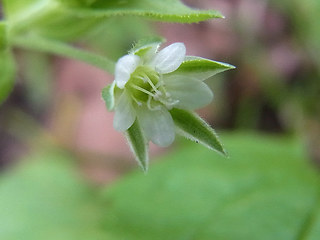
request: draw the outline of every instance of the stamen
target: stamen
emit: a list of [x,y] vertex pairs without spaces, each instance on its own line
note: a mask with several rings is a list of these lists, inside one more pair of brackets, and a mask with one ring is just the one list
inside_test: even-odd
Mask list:
[[132,94],[131,96],[135,102],[136,102],[139,107],[140,105],[141,107],[142,103],[136,99]]
[[152,88],[157,94],[158,90],[150,79],[145,73],[144,76],[147,81]]
[[154,97],[156,96],[152,93],[148,91],[147,90],[140,87],[134,84],[129,85],[136,89],[149,95],[150,96]]
[[150,96],[149,95],[147,102],[147,107],[152,111],[160,110],[161,109],[160,106],[158,106],[152,107],[151,104],[152,97]]
[[178,101],[180,100],[165,99],[159,99],[159,101],[163,104],[169,109],[170,109],[175,105],[180,102]]
[[161,86],[163,85],[163,81],[161,81],[160,78],[158,82],[155,86],[157,89]]
[[145,84],[146,80],[143,76],[142,76],[136,76],[136,78],[142,80]]

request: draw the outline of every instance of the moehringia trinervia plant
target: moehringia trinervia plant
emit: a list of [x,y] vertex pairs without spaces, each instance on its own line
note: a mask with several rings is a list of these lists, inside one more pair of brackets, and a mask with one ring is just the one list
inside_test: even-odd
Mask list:
[[109,111],[115,111],[113,127],[120,132],[124,132],[136,159],[145,171],[148,166],[148,145],[149,141],[162,147],[167,147],[174,141],[176,133],[193,140],[221,153],[226,154],[214,130],[192,110],[206,106],[213,100],[213,93],[203,81],[219,72],[235,68],[231,65],[198,57],[186,56],[186,49],[183,43],[174,43],[159,51],[160,40],[140,41],[129,53],[118,60],[115,67],[115,78],[113,83],[103,89],[102,95]]

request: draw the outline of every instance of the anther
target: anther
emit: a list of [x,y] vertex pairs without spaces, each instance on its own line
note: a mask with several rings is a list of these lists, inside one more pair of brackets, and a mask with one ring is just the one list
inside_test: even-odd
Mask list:
[[152,88],[157,94],[158,90],[157,88],[146,74],[144,74],[144,76],[147,81]]
[[138,86],[134,84],[129,85],[136,89],[149,95],[150,96],[155,97],[155,95],[147,90]]

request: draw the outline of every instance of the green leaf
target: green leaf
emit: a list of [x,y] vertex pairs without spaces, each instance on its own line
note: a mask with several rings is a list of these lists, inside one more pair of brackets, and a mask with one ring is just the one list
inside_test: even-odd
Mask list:
[[95,18],[80,18],[70,14],[64,11],[64,6],[60,6],[54,9],[45,14],[36,18],[36,16],[32,22],[31,19],[29,24],[21,24],[24,29],[19,31],[24,33],[33,31],[37,34],[49,38],[67,42],[72,42],[81,39],[83,35],[87,34],[94,30],[97,25],[101,22],[101,19]]
[[148,153],[148,143],[139,124],[140,123],[136,120],[132,126],[126,131],[126,137],[130,147],[135,156],[136,159],[140,166],[142,167],[143,171],[147,171],[148,169],[148,164],[149,160]]
[[[22,1],[18,0],[5,0],[4,5],[5,18],[10,22],[10,27],[11,35],[15,36],[33,32],[46,37],[67,41],[75,40],[92,29],[92,27],[100,21],[97,19],[81,19],[77,17],[69,15],[62,10],[67,7],[65,4],[59,4],[54,0],[26,0]],[[89,2],[89,0],[87,1],[83,0],[83,2]]]
[[173,108],[175,109],[170,110],[171,115],[177,128],[177,133],[189,139],[202,144],[210,149],[214,150],[225,155],[227,154],[221,143],[216,133],[204,120],[194,113],[185,110],[179,109]]
[[109,239],[102,230],[100,225],[101,215],[101,210],[95,193],[79,174],[75,170],[75,166],[72,164],[73,160],[68,154],[54,150],[47,150],[40,153],[34,154],[24,158],[22,162],[19,161],[19,165],[2,174],[0,180],[0,206],[1,210],[0,215],[0,239],[13,240],[41,240],[45,239],[52,240],[59,240],[66,239],[70,240],[87,239],[93,239],[98,240]]
[[207,79],[219,73],[227,70],[234,69],[235,67],[229,64],[215,61],[212,60],[199,57],[191,56],[187,56],[185,60],[180,66],[173,74],[182,74],[186,75],[186,74],[190,76],[198,79],[202,81]]
[[4,14],[6,19],[12,20],[13,19],[20,18],[24,18],[31,15],[36,12],[48,3],[48,0],[22,0],[24,1],[18,0],[3,0]]
[[59,2],[63,4],[69,5],[72,6],[89,6],[93,4],[93,3],[97,1],[98,0],[56,0]]
[[4,6],[5,16],[10,22],[10,31],[12,36],[34,33],[53,39],[67,41],[74,41],[91,32],[100,24],[102,19],[107,19],[118,16],[136,16],[154,19],[159,21],[180,22],[197,22],[207,20],[211,18],[222,17],[222,15],[216,11],[212,10],[200,10],[189,8],[177,0],[154,1],[152,0],[134,0],[130,1],[114,0],[105,1],[103,0],[70,0],[66,1],[44,0],[27,0],[23,1],[17,0],[5,0]]
[[102,93],[102,97],[104,100],[106,104],[107,109],[110,111],[112,111],[114,109],[115,103],[114,94],[115,80],[114,82],[110,84],[104,88],[103,87]]
[[0,50],[0,103],[2,103],[7,97],[11,91],[14,85],[15,75],[15,66],[13,58],[10,51],[8,49],[6,50]]
[[320,230],[319,193],[320,178],[318,173],[305,156],[301,142],[286,138],[244,133],[223,134],[223,138],[231,157],[226,161],[220,156],[200,146],[193,144],[184,144],[176,151],[156,161],[147,176],[138,172],[127,176],[113,185],[106,188],[105,199],[110,205],[105,211],[105,226],[109,232],[113,233],[114,239],[139,240],[164,240],[188,239],[211,240],[216,239],[239,240],[301,239],[309,240],[318,239]]
[[188,7],[182,3],[178,0],[164,0],[160,1],[148,0],[132,0],[130,1],[114,0],[105,1],[101,0],[97,0],[88,7],[80,7],[66,8],[65,10],[71,15],[82,18],[107,18],[115,16],[123,16],[127,15],[143,17],[161,21],[188,23],[203,21],[207,20],[211,18],[222,18],[223,16],[218,12],[214,10],[199,10]]

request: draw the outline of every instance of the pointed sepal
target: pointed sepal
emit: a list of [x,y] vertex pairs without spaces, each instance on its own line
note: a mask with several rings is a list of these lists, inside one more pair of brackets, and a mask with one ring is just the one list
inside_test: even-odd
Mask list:
[[190,111],[179,109],[174,108],[170,112],[175,124],[177,128],[177,132],[178,134],[203,145],[210,149],[214,150],[226,156],[227,154],[220,141],[216,133],[201,117],[194,113]]
[[226,63],[215,61],[208,59],[199,57],[191,56],[186,56],[185,60],[184,60],[180,66],[173,74],[182,74],[186,76],[186,75],[192,77],[201,81],[205,80],[217,74],[218,73],[235,68],[234,66]]
[[115,103],[114,89],[115,87],[115,81],[112,82],[114,83],[107,85],[109,86],[104,87],[102,91],[102,97],[105,102],[106,106],[109,111],[112,111],[114,109]]
[[148,153],[148,142],[145,137],[141,128],[138,121],[136,120],[133,124],[126,132],[126,137],[131,150],[134,153],[136,161],[137,161],[145,173],[148,169],[149,158]]
[[148,37],[150,38],[146,38],[142,39],[135,43],[131,50],[128,52],[131,54],[138,55],[136,56],[143,57],[145,61],[149,61],[154,55],[158,50],[159,46],[164,42],[165,42],[165,39],[160,37]]

